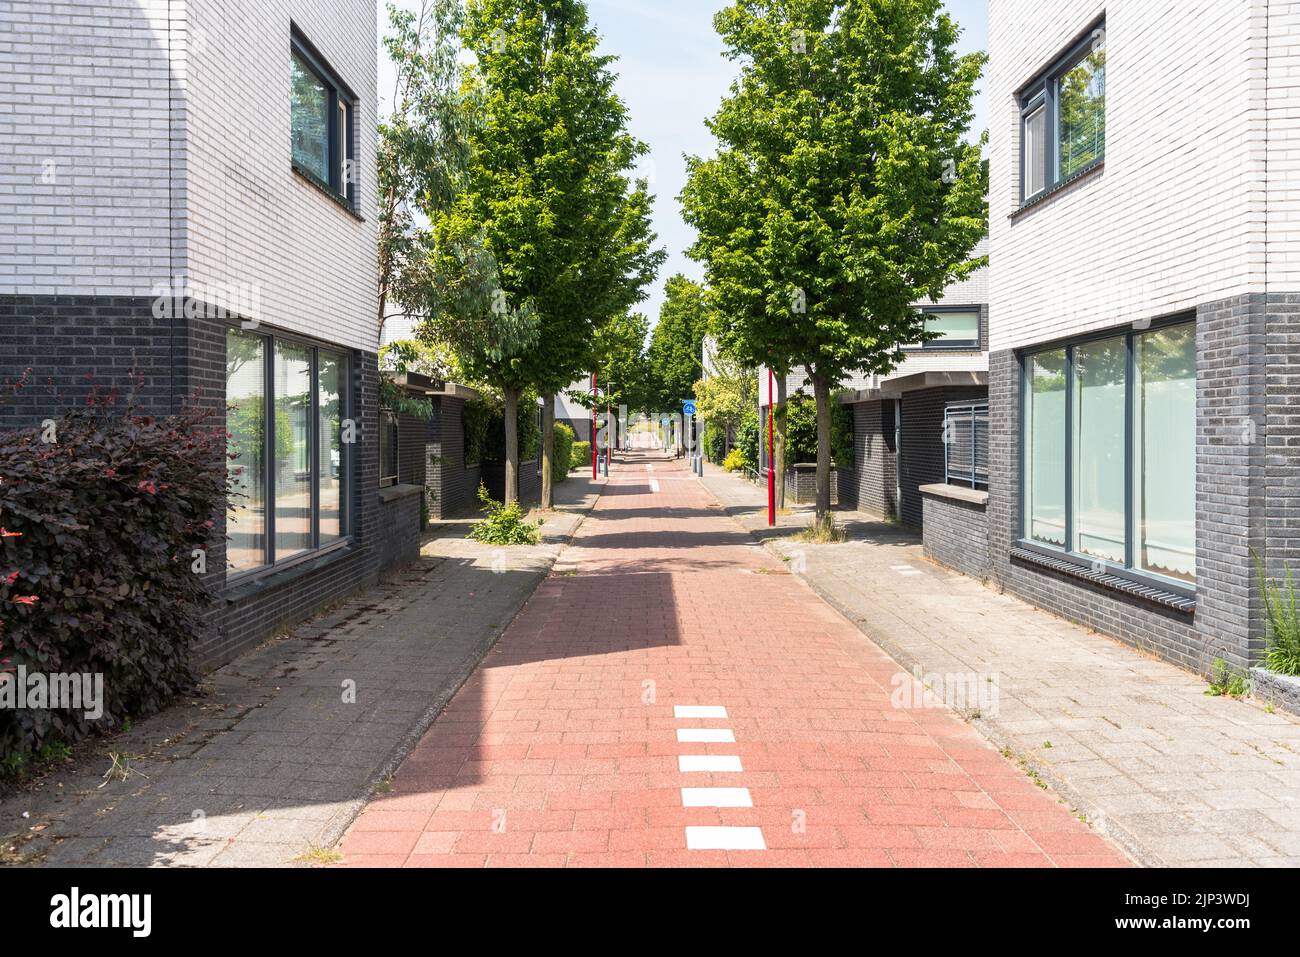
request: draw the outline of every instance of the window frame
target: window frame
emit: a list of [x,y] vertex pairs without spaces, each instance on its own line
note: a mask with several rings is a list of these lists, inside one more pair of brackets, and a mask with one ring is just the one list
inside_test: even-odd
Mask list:
[[[290,38],[290,58],[298,57],[329,90],[328,110],[330,158],[328,179],[323,179],[314,172],[293,159],[291,146],[291,168],[350,210],[355,211],[356,179],[355,147],[356,143],[355,127],[358,98],[329,65],[296,25],[291,25]],[[292,90],[290,96],[292,110]]]
[[385,475],[385,466],[382,442],[379,443],[379,488],[383,489],[392,487],[400,484],[401,461],[400,442],[400,422],[397,414],[389,410],[381,410],[379,427],[381,439],[390,424],[392,429],[392,449],[396,471],[390,475]]
[[[1102,568],[1105,573],[1138,585],[1156,588],[1195,600],[1200,580],[1189,582],[1141,569],[1136,566],[1135,479],[1135,338],[1166,328],[1196,325],[1196,315],[1184,313],[1161,318],[1141,327],[1129,326],[1119,330],[1112,328],[1068,339],[1038,345],[1018,352],[1020,404],[1017,427],[1017,451],[1018,457],[1016,547],[1077,566],[1082,570]],[[1125,561],[1121,564],[1076,552],[1074,427],[1076,395],[1074,357],[1076,347],[1122,337],[1125,349],[1125,405],[1124,446],[1125,462],[1124,543]],[[1065,353],[1065,467],[1064,471],[1065,547],[1058,547],[1033,539],[1029,529],[1026,444],[1031,380],[1027,370],[1029,360],[1038,355],[1064,349]]]
[[[352,384],[353,362],[350,350],[339,346],[327,345],[291,333],[242,329],[245,334],[258,337],[263,341],[263,409],[267,419],[263,423],[264,444],[262,462],[266,477],[263,564],[230,575],[227,564],[226,586],[258,579],[350,545],[353,541],[352,476],[353,448],[351,443],[340,442],[340,537],[327,545],[321,546],[320,501],[320,425],[319,357],[322,350],[338,356],[343,366],[343,388],[340,397],[340,424],[352,418]],[[312,471],[311,492],[311,547],[276,560],[276,502],[277,478],[275,469],[276,425],[275,404],[275,345],[277,341],[303,346],[310,350],[310,387],[311,402],[310,421],[316,424],[308,436],[308,455]]]
[[933,340],[906,345],[902,351],[911,353],[960,352],[982,352],[986,334],[984,308],[979,305],[937,305],[922,307],[919,311],[927,323],[930,316],[950,314],[975,314],[977,321],[977,331],[975,340]]
[[[1019,109],[1019,194],[1021,208],[1030,205],[1068,184],[1103,166],[1105,162],[1105,149],[1100,157],[1076,171],[1067,180],[1060,177],[1059,106],[1059,81],[1087,56],[1098,31],[1106,32],[1106,17],[1102,16],[1083,31],[1065,51],[1021,89],[1017,97]],[[1040,107],[1044,109],[1044,167],[1039,171],[1043,178],[1043,187],[1031,194],[1027,191],[1029,162],[1025,130],[1027,121]]]

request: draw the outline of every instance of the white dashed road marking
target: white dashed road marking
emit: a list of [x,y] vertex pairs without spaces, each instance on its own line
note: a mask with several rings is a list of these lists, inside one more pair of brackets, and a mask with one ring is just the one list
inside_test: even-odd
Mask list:
[[679,757],[679,771],[683,773],[706,772],[731,773],[738,773],[744,771],[739,756],[709,755],[684,755]]
[[677,705],[674,709],[674,717],[680,719],[724,719],[728,716],[725,706]]
[[750,827],[688,826],[686,830],[687,846],[689,850],[766,850],[766,846],[760,827]]
[[753,807],[752,799],[748,788],[681,788],[683,807],[744,808]]

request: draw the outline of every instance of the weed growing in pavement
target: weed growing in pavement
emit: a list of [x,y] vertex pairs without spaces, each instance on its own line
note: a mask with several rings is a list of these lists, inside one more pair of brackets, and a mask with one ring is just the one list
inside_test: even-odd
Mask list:
[[834,544],[846,541],[847,535],[843,528],[839,526],[833,515],[827,514],[821,520],[814,519],[802,532],[795,536],[795,540],[811,544]]
[[294,858],[294,862],[316,866],[340,863],[343,859],[343,855],[338,850],[331,848],[323,848],[316,845],[310,845],[303,853]]
[[474,524],[468,537],[483,544],[500,545],[535,545],[540,543],[542,521],[532,522],[527,520],[518,502],[506,506],[491,497],[485,485],[481,484],[478,493],[485,519]]
[[1230,668],[1221,657],[1215,661],[1209,683],[1209,687],[1205,692],[1206,696],[1221,697],[1226,696],[1238,699],[1244,698],[1250,689],[1245,673]]
[[1269,670],[1287,676],[1300,676],[1300,618],[1292,570],[1288,567],[1284,584],[1266,579],[1261,557],[1256,552],[1255,557],[1261,589],[1264,600],[1269,631],[1268,644],[1264,662]]

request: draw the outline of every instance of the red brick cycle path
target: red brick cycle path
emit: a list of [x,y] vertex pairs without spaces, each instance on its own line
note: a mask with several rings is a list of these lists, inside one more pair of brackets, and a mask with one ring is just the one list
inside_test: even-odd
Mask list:
[[340,845],[346,864],[367,866],[1094,866],[1126,864],[1126,859],[948,710],[894,707],[901,668],[797,580],[716,507],[685,466],[652,453],[632,453],[613,470],[605,492],[552,573],[401,767],[389,792],[377,797],[360,815]]

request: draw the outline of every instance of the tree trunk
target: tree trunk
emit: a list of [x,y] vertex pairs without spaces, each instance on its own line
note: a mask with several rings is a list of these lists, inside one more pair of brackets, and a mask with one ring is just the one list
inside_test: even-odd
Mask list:
[[519,501],[519,470],[518,413],[521,390],[516,388],[504,388],[504,400],[505,464],[504,473],[504,502],[507,506]]
[[549,394],[541,396],[544,402],[543,415],[543,424],[541,494],[541,508],[550,509],[554,507],[553,473],[555,452],[555,395]]
[[776,471],[776,493],[778,510],[784,510],[786,506],[785,497],[785,479],[786,465],[785,454],[787,434],[787,384],[785,375],[776,377],[776,426],[774,442],[774,463]]
[[831,507],[831,427],[830,384],[823,376],[813,373],[812,378],[816,403],[817,423],[817,441],[816,486],[817,491],[816,514],[819,522],[829,514]]

